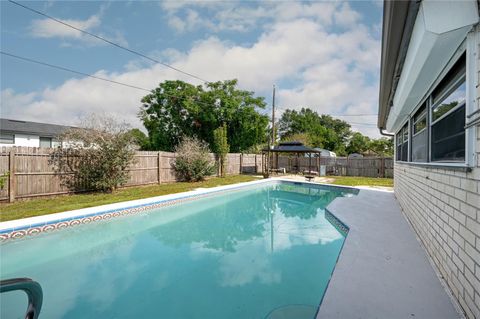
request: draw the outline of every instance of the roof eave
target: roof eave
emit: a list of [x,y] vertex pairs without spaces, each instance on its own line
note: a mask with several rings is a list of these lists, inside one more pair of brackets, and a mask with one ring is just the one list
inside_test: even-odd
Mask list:
[[411,0],[413,1],[384,1],[383,16],[381,62],[380,83],[378,119],[377,126],[381,131],[385,128],[389,113],[391,101],[393,98],[400,76],[410,40],[411,35],[421,1]]

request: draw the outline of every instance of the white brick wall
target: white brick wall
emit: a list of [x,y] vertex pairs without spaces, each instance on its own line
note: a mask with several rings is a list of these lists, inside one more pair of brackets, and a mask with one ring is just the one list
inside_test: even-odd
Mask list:
[[[402,163],[395,163],[394,172],[395,195],[426,249],[428,253],[466,314],[468,318],[480,318],[480,165],[469,172],[439,168],[423,167]],[[480,138],[480,127],[477,132]]]

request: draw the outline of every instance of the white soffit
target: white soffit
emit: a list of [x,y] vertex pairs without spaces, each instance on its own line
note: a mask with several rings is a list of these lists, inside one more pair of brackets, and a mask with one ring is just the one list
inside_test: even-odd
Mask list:
[[395,132],[400,128],[406,118],[418,104],[430,88],[459,46],[465,39],[467,33],[471,30],[471,26],[477,23],[479,19],[476,0],[462,1],[441,1],[423,0],[415,22],[403,67],[393,101],[393,106],[389,114],[386,127],[388,131]]

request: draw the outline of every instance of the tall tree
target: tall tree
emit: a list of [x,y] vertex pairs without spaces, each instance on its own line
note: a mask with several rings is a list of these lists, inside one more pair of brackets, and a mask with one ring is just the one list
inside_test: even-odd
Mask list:
[[141,150],[149,150],[149,140],[145,133],[140,130],[136,128],[129,130],[129,133],[132,137],[133,141],[140,149]]
[[220,173],[221,177],[226,177],[226,160],[229,149],[227,133],[227,128],[225,124],[220,127],[214,130],[214,146],[213,150],[217,156],[219,162],[220,168]]
[[266,105],[262,97],[255,97],[253,92],[237,89],[237,80],[226,80],[228,81],[210,82],[203,86],[196,86],[180,81],[167,81],[163,82],[149,94],[142,99],[142,107],[139,115],[149,133],[149,141],[152,149],[171,151],[179,143],[181,136],[195,136],[207,142],[212,149],[214,147],[213,131],[225,123],[228,129],[228,143],[232,152],[241,152],[252,146],[266,141],[267,135],[268,117],[259,113],[257,109],[264,109]]
[[346,148],[346,152],[349,154],[356,153],[362,154],[369,150],[370,145],[370,141],[369,137],[365,136],[358,132],[355,132],[350,139]]
[[393,156],[393,139],[384,137],[377,139],[373,139],[370,141],[369,148],[371,151],[380,156]]
[[150,146],[154,150],[158,150],[173,151],[174,147],[179,144],[183,136],[193,136],[195,131],[199,124],[195,114],[198,113],[199,106],[195,102],[199,101],[203,88],[200,86],[196,86],[180,81],[166,81],[162,83],[149,94],[142,98],[142,105],[139,116],[148,132]]
[[299,111],[293,110],[286,110],[283,114],[278,124],[280,137],[282,140],[286,140],[297,134],[306,134],[308,137],[309,145],[313,147],[322,147],[336,152],[340,155],[345,154],[345,145],[351,134],[350,125],[346,122],[332,117],[328,115],[320,115],[316,112],[308,108],[303,108]]

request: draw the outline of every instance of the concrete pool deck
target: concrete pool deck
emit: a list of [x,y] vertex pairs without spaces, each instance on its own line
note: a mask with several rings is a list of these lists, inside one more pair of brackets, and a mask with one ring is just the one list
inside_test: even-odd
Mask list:
[[375,191],[362,189],[357,196],[346,198],[337,198],[326,208],[350,228],[347,238],[317,316],[317,319],[326,318],[428,318],[436,319],[445,318],[464,318],[453,302],[429,261],[425,251],[417,239],[413,230],[404,216],[392,192]]

